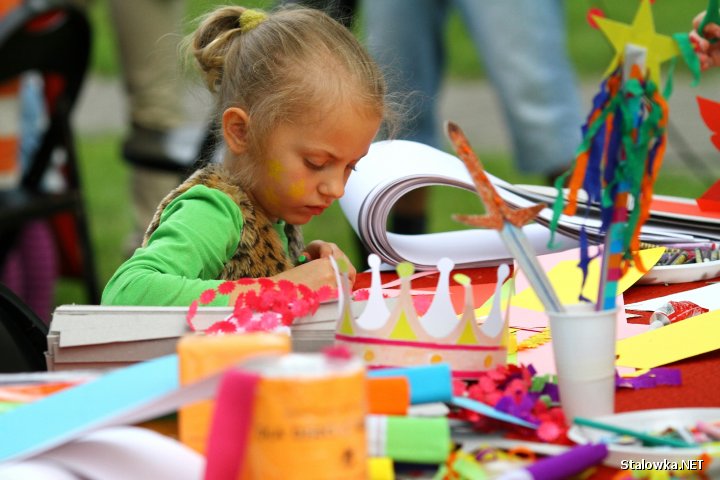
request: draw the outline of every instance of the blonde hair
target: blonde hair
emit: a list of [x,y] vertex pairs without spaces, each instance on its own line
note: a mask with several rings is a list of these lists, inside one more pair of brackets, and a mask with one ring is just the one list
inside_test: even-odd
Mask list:
[[293,7],[280,9],[268,14],[238,6],[224,6],[207,14],[190,38],[189,49],[203,74],[206,85],[216,96],[216,118],[219,124],[223,111],[231,106],[244,109],[251,120],[248,129],[248,141],[250,152],[259,152],[274,126],[280,122],[289,123],[319,120],[334,105],[348,100],[362,112],[369,112],[387,119],[391,116],[386,101],[386,85],[379,68],[349,30],[319,10]]

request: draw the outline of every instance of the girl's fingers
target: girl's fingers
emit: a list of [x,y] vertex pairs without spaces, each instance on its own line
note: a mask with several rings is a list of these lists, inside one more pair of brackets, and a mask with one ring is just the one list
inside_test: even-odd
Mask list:
[[697,14],[692,21],[692,25],[696,31],[698,27],[699,29],[700,24],[704,18],[705,16],[705,12],[700,12],[702,13]]

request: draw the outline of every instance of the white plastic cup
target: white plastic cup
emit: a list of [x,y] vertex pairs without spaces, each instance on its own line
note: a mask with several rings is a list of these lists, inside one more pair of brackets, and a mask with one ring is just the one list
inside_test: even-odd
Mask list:
[[596,311],[591,303],[564,306],[567,310],[561,313],[547,312],[549,317],[554,356],[558,378],[560,401],[568,425],[572,425],[574,417],[594,417],[613,414],[615,394],[615,369],[616,319],[617,309]]

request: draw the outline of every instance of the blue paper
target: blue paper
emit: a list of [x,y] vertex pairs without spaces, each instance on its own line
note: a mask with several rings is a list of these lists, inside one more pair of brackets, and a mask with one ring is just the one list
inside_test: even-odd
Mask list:
[[522,426],[533,429],[537,429],[537,425],[526,421],[519,418],[496,409],[490,406],[467,397],[453,397],[449,403],[456,406],[481,414],[488,417]]
[[110,421],[178,389],[178,355],[169,355],[113,371],[86,383],[59,392],[33,403],[22,406],[0,416],[0,462],[29,455],[59,445],[92,429],[105,425]]

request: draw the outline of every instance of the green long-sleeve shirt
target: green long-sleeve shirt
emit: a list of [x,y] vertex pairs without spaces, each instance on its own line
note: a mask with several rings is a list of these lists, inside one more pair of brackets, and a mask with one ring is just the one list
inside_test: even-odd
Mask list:
[[[102,297],[102,303],[111,305],[187,306],[205,290],[215,288],[224,280],[217,280],[225,265],[237,249],[243,225],[242,213],[238,205],[222,191],[197,184],[170,202],[162,213],[159,226],[151,236],[146,247],[137,249],[131,258],[121,265],[107,284]],[[287,237],[284,231],[284,222],[277,222],[275,227],[287,252]],[[212,305],[227,305],[227,297],[218,295]]]

